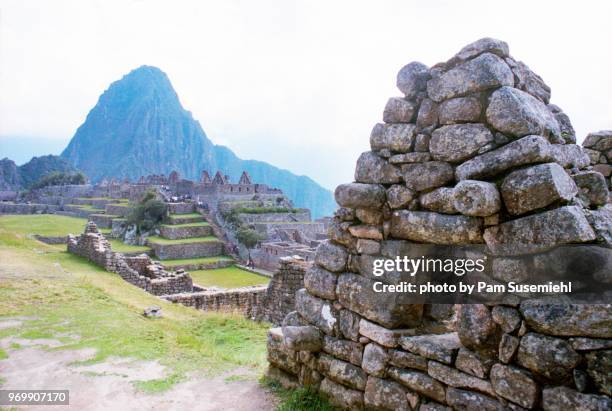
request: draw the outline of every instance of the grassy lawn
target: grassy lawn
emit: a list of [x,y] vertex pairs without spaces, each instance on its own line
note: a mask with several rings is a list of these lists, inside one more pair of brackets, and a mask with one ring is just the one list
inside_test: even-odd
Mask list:
[[123,253],[146,252],[150,251],[151,249],[150,247],[146,246],[129,245],[124,243],[118,239],[111,239],[107,238],[111,245],[112,250],[118,252]]
[[[32,228],[32,220],[43,216],[26,216],[19,218],[2,216],[0,222],[0,318],[29,317],[21,325],[0,330],[0,338],[11,336],[30,339],[54,338],[64,343],[62,347],[49,349],[60,350],[90,347],[98,351],[87,363],[100,362],[114,356],[146,360],[156,360],[167,367],[167,376],[160,380],[136,383],[139,388],[151,391],[167,389],[193,372],[212,375],[238,367],[245,367],[261,373],[265,365],[265,347],[267,324],[258,324],[237,315],[203,312],[177,304],[168,303],[122,280],[118,275],[107,272],[79,257],[67,253],[59,247],[49,246],[29,238],[26,234],[30,232],[42,232]],[[147,319],[141,315],[144,309],[152,305],[162,306],[163,318]],[[47,234],[58,234],[49,230],[46,220]],[[77,220],[61,216],[66,221]]]
[[171,219],[191,218],[202,217],[202,215],[198,213],[190,213],[186,214],[170,214],[169,217]]
[[168,224],[164,224],[161,226],[166,227],[174,227],[178,228],[187,227],[198,227],[207,226],[211,225],[207,222],[198,222],[194,223],[174,224],[172,225]]
[[150,243],[167,244],[184,244],[204,242],[219,241],[217,237],[211,236],[201,237],[197,237],[182,239],[173,240],[167,239],[157,236],[152,236],[147,238]]
[[45,236],[65,236],[69,234],[73,234],[77,235],[83,232],[88,219],[49,214],[41,214],[39,215],[0,215],[0,229],[12,232],[18,235],[30,235],[37,234]]
[[183,259],[165,260],[161,261],[162,264],[169,267],[179,265],[193,264],[197,264],[212,263],[220,261],[233,261],[233,258],[225,256],[221,256],[217,257],[207,257],[197,258]]
[[191,271],[189,272],[195,283],[202,286],[215,286],[223,288],[234,288],[248,286],[269,284],[269,278],[248,272],[234,266],[218,269]]

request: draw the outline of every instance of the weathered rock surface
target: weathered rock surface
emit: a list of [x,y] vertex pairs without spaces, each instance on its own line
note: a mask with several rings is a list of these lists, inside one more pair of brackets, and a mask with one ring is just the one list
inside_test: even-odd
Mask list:
[[421,191],[443,186],[454,179],[453,167],[449,163],[438,161],[428,161],[430,162],[406,164],[402,165],[401,169],[406,186],[410,189],[417,191]]
[[514,77],[509,67],[502,59],[495,55],[490,53],[485,53],[473,59],[461,64],[437,77],[433,78],[427,82],[427,91],[430,98],[437,102],[454,97],[462,96],[472,93],[486,90],[500,86],[512,86],[514,83]]
[[400,182],[402,178],[399,168],[389,163],[384,159],[372,152],[363,152],[358,159],[355,172],[355,181],[359,183],[375,183],[390,184]]
[[325,300],[316,297],[308,293],[305,289],[301,289],[296,294],[296,301],[295,306],[300,315],[306,319],[310,323],[318,327],[327,334],[333,335],[336,333],[338,325],[338,321],[330,303]]
[[560,145],[556,144],[551,146],[552,152],[552,156],[555,162],[565,168],[586,168],[590,163],[590,159],[583,148],[574,144],[568,144]]
[[417,107],[413,102],[403,98],[393,97],[388,100],[383,113],[383,121],[386,123],[410,123],[416,113]]
[[593,132],[588,134],[583,143],[584,147],[599,151],[606,151],[612,149],[612,130],[601,130],[603,131]]
[[362,361],[363,349],[362,345],[353,341],[334,338],[330,336],[326,335],[323,338],[322,350],[326,353],[340,359],[351,363],[360,367]]
[[441,103],[439,107],[439,121],[441,125],[470,122],[477,122],[480,118],[482,110],[482,106],[479,99],[474,97],[460,97],[456,98],[450,99]]
[[521,340],[517,358],[518,364],[530,370],[535,374],[542,376],[551,381],[559,383],[570,380],[572,375],[572,370],[579,364],[581,357],[572,348],[568,342],[564,340],[535,333],[527,333]]
[[471,411],[505,411],[506,409],[501,403],[491,397],[470,391],[453,388],[447,388],[446,401],[453,409]]
[[363,409],[363,392],[347,388],[343,385],[337,383],[328,378],[324,378],[321,383],[319,389],[321,393],[327,396],[332,404],[344,409]]
[[463,346],[476,351],[482,350],[484,348],[496,347],[495,337],[496,335],[496,325],[492,317],[488,307],[482,304],[470,304],[460,306],[457,317],[457,323],[456,327],[459,338]]
[[415,197],[415,192],[406,187],[402,185],[393,185],[386,191],[387,200],[390,208],[394,209],[406,207]]
[[335,198],[338,204],[343,207],[356,208],[377,208],[383,205],[385,201],[385,190],[383,186],[378,184],[369,184],[351,183],[349,184],[343,184],[338,186],[335,191]]
[[543,388],[542,397],[542,406],[545,411],[558,411],[562,410],[567,411],[606,411],[612,409],[612,400],[608,397],[597,395],[583,394],[566,387]]
[[487,121],[496,129],[506,135],[517,137],[522,137],[528,135],[554,136],[556,138],[560,138],[561,134],[559,126],[554,116],[543,103],[529,94],[512,87],[502,87],[492,93],[486,112]]
[[454,191],[453,204],[456,210],[462,214],[469,216],[480,217],[486,217],[497,213],[501,207],[501,198],[499,192],[494,184],[488,182],[473,180],[463,180],[456,185]]
[[517,255],[544,251],[558,245],[593,241],[596,237],[585,216],[580,208],[575,206],[565,206],[553,210],[517,219],[495,226],[486,228],[483,237],[491,252],[496,255]]
[[597,338],[612,338],[612,319],[610,315],[612,304],[594,304],[590,305],[580,304],[565,304],[558,302],[542,300],[531,300],[520,304],[520,310],[528,325],[537,332],[557,336],[581,336]]
[[495,306],[491,311],[492,318],[495,323],[499,325],[503,332],[507,333],[511,333],[519,328],[522,320],[520,314],[517,309],[511,307],[503,306]]
[[451,59],[450,63],[457,61],[466,61],[479,55],[486,52],[491,53],[503,58],[509,56],[509,47],[506,42],[492,38],[486,37],[478,40],[465,46]]
[[304,286],[309,293],[315,296],[331,300],[335,299],[336,295],[335,291],[337,282],[337,274],[316,266],[311,266],[306,272],[304,276]]
[[509,212],[514,215],[518,215],[544,207],[557,201],[570,201],[578,192],[578,188],[572,179],[561,166],[555,163],[546,163],[514,171],[505,178],[501,186],[501,193],[506,207]]
[[407,399],[407,390],[401,385],[395,382],[374,377],[369,377],[366,385],[364,397],[364,403],[367,408],[372,410],[405,411],[412,410]]
[[396,238],[422,242],[427,242],[435,244],[455,244],[478,243],[482,243],[482,220],[474,217],[448,215],[431,212],[399,210],[393,213],[391,219],[391,235]]
[[339,360],[326,354],[320,354],[318,361],[319,371],[327,377],[339,383],[347,386],[351,388],[363,391],[365,388],[367,376],[361,368],[347,362]]
[[401,350],[391,349],[389,352],[389,362],[390,364],[399,368],[409,368],[427,371],[427,359],[418,355],[407,352]]
[[404,153],[410,151],[415,137],[415,131],[416,127],[414,124],[400,123],[395,124],[379,124],[373,128],[370,138],[370,143],[372,150],[380,150],[387,149],[396,152]]
[[427,82],[430,78],[429,68],[420,62],[411,62],[405,66],[398,72],[396,84],[398,88],[408,98],[412,98],[417,97],[420,93],[425,91],[427,87]]
[[527,372],[515,367],[499,364],[495,364],[491,370],[491,381],[494,389],[497,394],[525,408],[531,409],[536,405],[539,394],[538,386]]
[[436,334],[416,336],[405,336],[400,338],[399,342],[402,347],[408,351],[426,358],[442,362],[448,364],[452,364],[457,353],[460,347],[460,342],[456,333],[449,333],[445,334]]
[[609,194],[608,185],[603,175],[596,171],[585,171],[574,174],[572,177],[579,190],[579,196],[588,206],[598,206],[605,205],[608,201]]
[[411,335],[414,331],[410,329],[397,329],[395,330],[386,328],[361,318],[359,325],[359,333],[373,341],[385,347],[397,347],[399,342],[399,338],[404,335]]
[[489,358],[464,348],[460,348],[454,365],[460,370],[477,377],[483,379],[488,376],[490,369],[494,362],[493,358]]
[[536,163],[542,163],[552,161],[553,157],[551,146],[542,136],[527,136],[510,143],[497,149],[478,156],[465,162],[456,168],[456,176],[458,180],[475,179],[494,176],[513,167]]
[[486,380],[477,378],[471,375],[461,372],[456,369],[434,361],[428,361],[428,374],[435,379],[444,383],[449,386],[456,388],[465,388],[475,390],[490,395],[496,395],[490,382]]
[[505,60],[511,68],[517,80],[516,87],[523,91],[524,91],[537,98],[545,103],[549,102],[551,94],[551,90],[549,86],[545,84],[542,78],[529,69],[527,65],[519,61],[518,62],[508,57]]
[[478,153],[481,148],[493,142],[494,138],[491,132],[484,125],[477,123],[462,124],[446,125],[435,130],[430,141],[429,149],[434,159],[453,163],[463,161],[472,157]]
[[424,373],[412,370],[406,370],[390,367],[388,372],[390,377],[412,390],[422,395],[443,403],[445,402],[445,389],[444,385]]
[[413,152],[409,153],[398,154],[394,155],[389,158],[389,162],[392,164],[397,164],[416,163],[425,162],[431,160],[431,156],[429,153],[419,152]]
[[587,364],[587,371],[599,391],[609,396],[612,396],[612,350],[603,350],[601,351],[594,351],[586,354]]
[[457,214],[458,212],[454,205],[454,188],[446,187],[440,187],[429,192],[421,194],[419,197],[419,204],[424,208],[428,210],[445,214]]
[[363,357],[361,367],[368,374],[377,377],[386,377],[386,368],[389,358],[389,356],[384,348],[379,345],[371,342],[370,344],[366,345],[363,352]]
[[283,344],[288,348],[295,351],[306,351],[317,352],[321,350],[322,346],[322,337],[318,329],[312,326],[288,326],[282,328],[283,336]]

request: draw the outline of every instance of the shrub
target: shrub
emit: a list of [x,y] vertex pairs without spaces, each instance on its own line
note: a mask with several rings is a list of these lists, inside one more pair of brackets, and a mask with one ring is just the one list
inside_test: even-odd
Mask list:
[[50,186],[67,185],[81,185],[85,184],[87,179],[83,173],[79,172],[74,173],[64,172],[53,172],[44,176],[37,181],[33,185],[32,183],[31,189],[38,189]]
[[144,197],[131,210],[127,217],[127,223],[136,225],[139,233],[152,230],[160,225],[166,217],[168,213],[168,209],[166,204],[156,198],[156,194],[151,191],[146,193]]

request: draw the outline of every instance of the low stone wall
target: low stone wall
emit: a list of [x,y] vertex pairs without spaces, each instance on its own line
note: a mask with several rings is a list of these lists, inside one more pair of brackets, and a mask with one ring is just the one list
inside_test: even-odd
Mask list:
[[193,203],[168,203],[168,209],[170,214],[187,214],[194,213],[195,211],[195,207]]
[[211,257],[221,255],[223,254],[223,243],[219,241],[201,241],[203,242],[192,243],[170,244],[166,244],[151,242],[147,243],[154,251],[156,256],[161,260],[207,257]]
[[90,214],[88,217],[89,220],[95,222],[98,227],[103,228],[112,228],[112,224],[113,220],[114,219],[118,217],[116,215],[98,214]]
[[130,207],[127,205],[111,204],[107,204],[105,207],[105,213],[111,215],[122,217],[124,217],[128,215],[130,211]]
[[590,133],[583,142],[583,147],[590,158],[590,162],[593,167],[593,170],[602,174],[606,181],[608,188],[612,190],[612,130],[605,130],[602,131]]
[[213,231],[211,226],[182,226],[162,225],[160,228],[160,232],[163,237],[171,240],[198,237],[205,237],[213,235]]
[[289,213],[291,212],[281,213],[270,213],[260,214],[242,213],[238,215],[241,220],[245,223],[257,223],[261,222],[263,223],[286,222],[310,222],[311,220],[309,211],[302,211],[304,212]]
[[221,260],[217,261],[211,262],[192,264],[187,264],[173,265],[171,268],[176,270],[181,269],[188,271],[197,270],[207,270],[212,269],[225,268],[231,266],[235,264],[235,260]]
[[265,235],[269,238],[273,238],[277,231],[278,230],[296,230],[310,238],[316,238],[317,234],[325,233],[325,229],[323,224],[314,222],[297,222],[293,223],[287,222],[260,222],[256,223],[253,223],[254,228],[259,232]]
[[39,241],[52,245],[62,244],[66,244],[67,240],[67,236],[43,236],[37,234],[33,236]]
[[166,300],[203,310],[208,311],[238,312],[250,318],[255,318],[260,310],[261,304],[265,297],[267,286],[253,286],[227,290],[203,291],[199,292],[178,294],[162,296]]
[[304,275],[306,271],[311,264],[296,258],[285,257],[280,259],[280,267],[275,273],[268,285],[260,312],[258,314],[258,319],[268,321],[279,326],[287,314],[294,310],[296,292],[304,286]]
[[192,280],[188,273],[182,271],[172,272],[167,272],[159,265],[154,263],[148,256],[126,257],[122,254],[112,251],[109,243],[99,231],[95,223],[89,221],[84,233],[77,237],[69,235],[67,241],[67,248],[69,252],[83,257],[108,271],[119,274],[124,280],[155,295],[163,295],[175,293],[189,292],[193,290]]
[[58,206],[46,204],[17,204],[9,202],[0,202],[0,214],[18,214],[22,215],[29,214],[40,214],[55,213],[59,208]]

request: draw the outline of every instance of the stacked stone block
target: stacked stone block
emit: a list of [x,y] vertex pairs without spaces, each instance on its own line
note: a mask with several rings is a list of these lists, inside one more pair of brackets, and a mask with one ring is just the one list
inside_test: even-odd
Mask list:
[[590,133],[583,142],[584,151],[588,154],[593,170],[599,172],[604,176],[607,185],[609,189],[612,189],[612,130],[605,130],[601,131]]
[[[397,86],[406,96],[389,99],[383,113],[384,122],[374,126],[370,139],[371,151],[362,154],[357,161],[354,183],[340,185],[334,194],[340,207],[329,230],[331,239],[316,250],[315,265],[304,274],[304,289],[297,291],[295,310],[287,315],[281,327],[271,329],[268,336],[269,375],[288,386],[311,385],[330,398],[332,403],[344,409],[402,410],[508,410],[533,409],[556,410],[606,410],[612,408],[610,370],[612,363],[612,306],[563,303],[556,300],[522,300],[509,298],[498,304],[433,305],[416,303],[408,293],[374,293],[371,260],[421,253],[422,244],[450,246],[472,244],[486,245],[495,274],[501,279],[521,275],[527,281],[541,254],[561,245],[583,243],[611,247],[612,219],[603,199],[609,195],[606,184],[591,184],[602,175],[590,168],[590,158],[578,144],[568,116],[550,102],[550,88],[523,63],[510,57],[507,43],[487,37],[465,47],[450,60],[430,68],[414,61],[398,73]],[[514,256],[533,255],[529,268]]]

